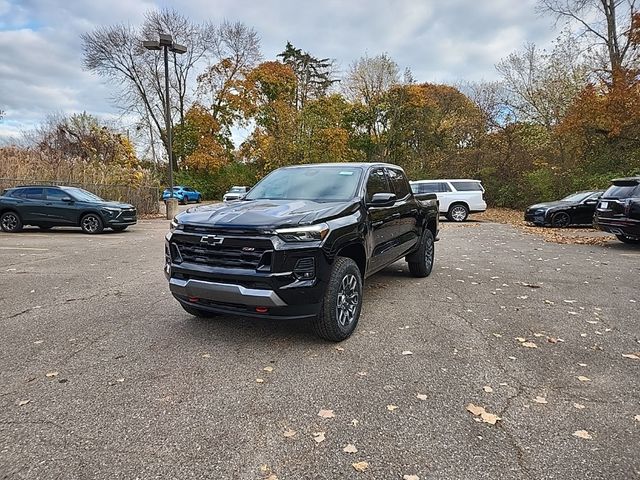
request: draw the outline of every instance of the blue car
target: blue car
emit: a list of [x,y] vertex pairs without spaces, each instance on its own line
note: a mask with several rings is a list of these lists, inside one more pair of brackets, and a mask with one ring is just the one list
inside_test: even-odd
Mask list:
[[165,203],[172,196],[177,199],[180,203],[185,204],[192,202],[200,203],[202,200],[202,194],[194,189],[189,187],[181,186],[173,186],[173,196],[170,189],[165,189],[162,196]]

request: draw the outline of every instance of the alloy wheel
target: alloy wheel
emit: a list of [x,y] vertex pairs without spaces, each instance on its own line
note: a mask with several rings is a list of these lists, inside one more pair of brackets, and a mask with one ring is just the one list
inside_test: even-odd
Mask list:
[[82,223],[82,227],[86,232],[91,233],[96,233],[99,228],[99,220],[93,215],[88,215],[83,218]]
[[553,217],[552,221],[552,225],[553,227],[562,228],[566,227],[570,225],[570,215],[565,212],[557,212]]
[[19,223],[19,219],[16,215],[12,213],[8,213],[3,216],[2,221],[2,228],[6,231],[12,231],[16,229]]
[[456,222],[460,222],[464,221],[467,215],[467,213],[465,207],[458,205],[460,206],[454,206],[451,211],[451,216]]
[[336,314],[339,323],[342,327],[346,327],[352,323],[355,319],[360,300],[360,294],[358,290],[358,282],[354,274],[349,273],[343,277],[337,297]]

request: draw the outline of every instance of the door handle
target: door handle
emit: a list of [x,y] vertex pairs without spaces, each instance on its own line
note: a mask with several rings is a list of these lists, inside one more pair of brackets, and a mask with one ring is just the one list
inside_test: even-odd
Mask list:
[[395,213],[390,216],[393,218],[400,218],[401,216],[401,214],[399,213]]

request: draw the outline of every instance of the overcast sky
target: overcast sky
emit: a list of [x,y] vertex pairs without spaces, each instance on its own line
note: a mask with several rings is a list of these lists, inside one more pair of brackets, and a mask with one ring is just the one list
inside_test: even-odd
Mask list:
[[176,8],[194,20],[240,21],[255,29],[260,34],[264,59],[274,59],[288,41],[318,57],[332,57],[343,71],[356,59],[366,53],[370,55],[387,52],[402,68],[410,67],[416,81],[452,83],[464,80],[488,80],[496,78],[495,63],[528,41],[546,48],[556,35],[552,19],[539,17],[534,10],[535,0],[313,0],[182,0],[178,2],[156,2],[145,0],[108,0],[104,1],[70,0],[0,0],[0,110],[5,110],[5,118],[0,123],[0,143],[41,121],[48,112],[71,113],[85,111],[104,117],[114,117],[118,111],[109,101],[114,92],[99,78],[82,70],[79,35],[100,26],[121,23],[140,24],[145,10],[166,7]]

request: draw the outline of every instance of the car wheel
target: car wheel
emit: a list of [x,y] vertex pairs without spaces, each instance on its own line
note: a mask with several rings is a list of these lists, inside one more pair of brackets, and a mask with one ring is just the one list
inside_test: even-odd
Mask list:
[[409,257],[407,259],[410,272],[413,276],[422,278],[429,276],[433,268],[435,249],[435,243],[433,233],[426,228],[423,233],[418,251],[413,254]]
[[180,302],[180,304],[185,311],[190,314],[197,317],[202,318],[211,318],[219,315],[218,314],[202,309],[190,305],[186,305]]
[[640,244],[640,238],[634,238],[624,235],[620,234],[615,236],[622,242],[629,244],[633,244],[637,245]]
[[560,211],[562,212],[557,212],[552,216],[551,221],[551,226],[555,228],[566,228],[571,224],[571,220],[570,215],[566,212]]
[[196,200],[196,203],[201,203],[202,201],[202,197],[199,195]]
[[117,232],[121,232],[127,229],[128,226],[114,226],[112,227],[111,227],[113,231]]
[[23,225],[19,215],[16,212],[10,211],[3,213],[0,217],[0,226],[3,231],[10,233],[14,233],[18,232],[22,229]]
[[187,205],[188,204],[188,200],[187,196],[183,196],[183,197],[180,203],[184,205]]
[[89,234],[94,234],[101,233],[104,228],[102,220],[97,214],[90,213],[83,216],[80,222],[80,226],[83,232]]
[[453,204],[450,208],[447,214],[447,218],[451,221],[458,222],[463,222],[467,219],[469,212],[468,208],[463,204]]
[[354,260],[344,257],[337,257],[333,264],[327,288],[323,300],[319,315],[313,320],[312,325],[316,334],[324,339],[336,342],[344,340],[352,334],[358,322],[362,305],[362,282],[360,270]]

